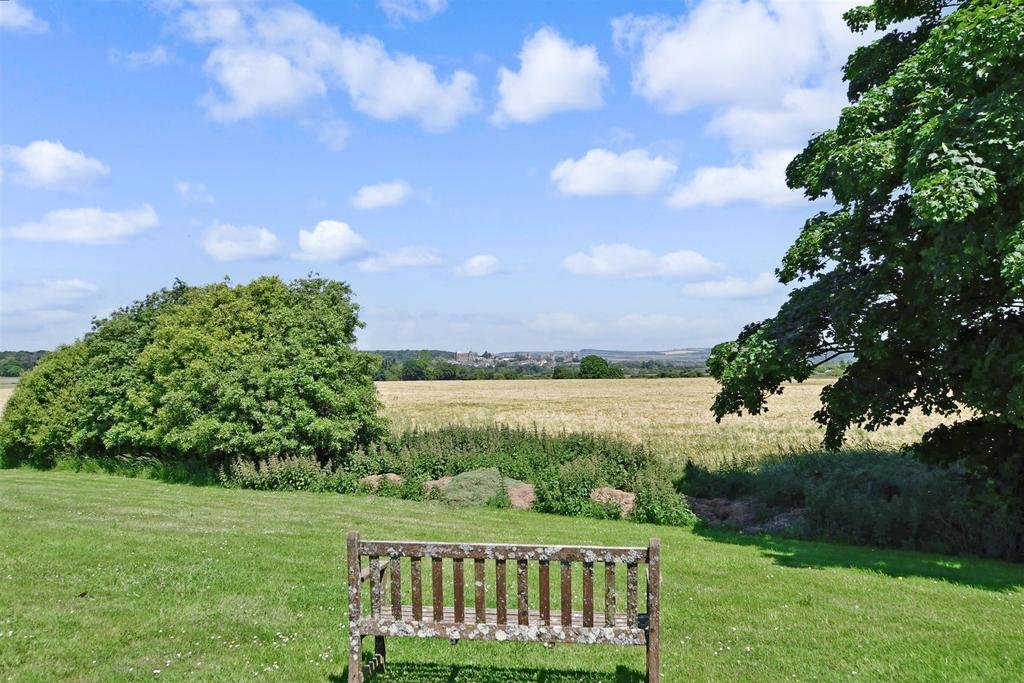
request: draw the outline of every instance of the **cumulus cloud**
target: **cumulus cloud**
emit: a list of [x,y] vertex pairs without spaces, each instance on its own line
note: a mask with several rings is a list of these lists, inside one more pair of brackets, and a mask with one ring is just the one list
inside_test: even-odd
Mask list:
[[236,226],[229,224],[217,224],[204,235],[202,245],[205,252],[216,260],[225,261],[266,258],[277,254],[280,249],[280,241],[274,233],[261,227]]
[[5,165],[13,166],[15,170],[13,177],[15,182],[29,187],[53,190],[74,190],[81,189],[109,176],[111,169],[97,159],[88,157],[83,153],[67,149],[61,141],[37,140],[24,147],[9,145],[3,147],[2,154]]
[[347,92],[355,109],[380,120],[414,119],[428,130],[438,131],[450,128],[478,107],[475,76],[460,69],[445,78],[438,78],[434,66],[407,54],[389,52],[378,38],[367,35],[344,35],[335,27],[319,21],[311,12],[294,4],[258,5],[254,4],[193,3],[180,14],[179,26],[192,41],[212,46],[203,69],[218,87],[202,99],[211,117],[225,122],[265,115],[278,115],[293,112],[337,87]]
[[718,273],[723,268],[721,264],[714,262],[697,252],[689,250],[682,250],[659,255],[647,250],[639,249],[627,244],[593,245],[587,253],[577,252],[565,258],[562,263],[563,267],[572,274],[605,277],[630,278],[650,278],[655,277],[691,279],[705,277]]
[[389,272],[401,268],[435,266],[441,264],[441,259],[433,250],[423,247],[405,247],[394,251],[382,253],[359,262],[359,269],[365,272]]
[[300,260],[315,261],[342,261],[349,260],[365,253],[367,246],[366,240],[350,228],[349,224],[339,221],[325,220],[319,222],[312,231],[300,230],[298,239],[299,243],[299,251],[294,253],[293,257]]
[[76,278],[69,279],[42,280],[9,289],[0,302],[0,310],[5,316],[33,311],[63,309],[73,306],[93,296],[99,291],[95,284]]
[[106,211],[96,208],[63,209],[48,212],[41,221],[25,223],[11,229],[7,234],[16,239],[35,241],[62,242],[93,245],[115,243],[136,235],[158,224],[158,216],[152,206],[145,204],[137,208],[121,211]]
[[551,170],[550,177],[563,195],[582,196],[603,196],[622,195],[643,196],[653,194],[662,188],[676,172],[677,166],[675,162],[659,156],[652,157],[646,150],[638,149],[617,153],[601,148],[589,150],[581,159],[567,159],[560,162]]
[[613,20],[613,36],[618,47],[633,56],[633,91],[668,112],[680,112],[703,104],[772,103],[785,88],[820,78],[838,69],[852,49],[867,39],[848,31],[842,19],[843,11],[856,4],[856,0],[822,3],[793,3],[782,0],[703,0],[679,17],[627,15]]
[[750,201],[769,206],[779,206],[803,201],[801,193],[786,187],[785,169],[795,155],[796,150],[776,150],[756,154],[749,160],[733,166],[706,166],[698,168],[692,178],[675,189],[666,200],[671,208],[689,208],[699,206],[719,206],[742,201]]
[[412,191],[410,185],[404,180],[387,181],[361,187],[349,200],[356,209],[369,210],[402,204],[408,198]]
[[113,64],[120,65],[132,70],[137,70],[166,65],[172,61],[172,56],[169,50],[163,45],[157,45],[147,50],[123,52],[117,49],[111,49],[108,53],[108,59]]
[[405,20],[417,22],[429,19],[444,11],[447,6],[447,0],[378,0],[378,5],[392,23],[400,23]]
[[476,255],[471,257],[456,268],[456,274],[462,277],[480,277],[492,274],[498,270],[499,262],[495,256],[491,255]]
[[735,105],[714,116],[707,127],[708,132],[726,137],[736,150],[763,149],[802,146],[812,134],[824,131],[834,124],[847,101],[844,89],[838,84],[834,87],[808,88],[791,88],[783,91],[781,99],[777,104],[765,106]]
[[174,189],[183,200],[189,203],[202,204],[210,204],[214,202],[213,196],[202,183],[189,181],[176,181],[174,184]]
[[741,299],[761,297],[781,291],[782,287],[772,272],[764,272],[749,280],[733,276],[720,279],[686,284],[682,289],[682,294],[688,297],[704,299]]
[[524,41],[519,57],[521,67],[517,73],[501,66],[498,72],[500,99],[491,121],[500,124],[510,122],[535,122],[559,111],[599,109],[603,104],[602,89],[608,78],[608,67],[599,60],[596,47],[589,45],[578,46],[562,37],[552,29],[542,28]]
[[49,27],[47,22],[36,16],[32,10],[19,0],[4,0],[0,5],[0,28],[7,30],[39,33],[48,31]]

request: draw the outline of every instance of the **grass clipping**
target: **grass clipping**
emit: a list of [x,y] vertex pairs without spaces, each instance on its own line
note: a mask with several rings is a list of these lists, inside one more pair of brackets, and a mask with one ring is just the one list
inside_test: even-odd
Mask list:
[[484,468],[467,471],[454,477],[440,493],[440,499],[450,504],[458,506],[474,506],[509,507],[509,500],[507,490],[511,487],[521,486],[523,482],[506,477],[496,468]]

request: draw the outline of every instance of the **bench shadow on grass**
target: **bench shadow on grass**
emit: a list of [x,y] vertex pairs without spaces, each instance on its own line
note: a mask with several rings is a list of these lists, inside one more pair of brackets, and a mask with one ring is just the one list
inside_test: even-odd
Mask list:
[[997,591],[1010,591],[1024,588],[1024,565],[981,559],[970,556],[946,556],[917,552],[835,544],[770,536],[752,536],[705,527],[695,529],[695,533],[711,541],[759,548],[762,555],[782,567],[808,569],[845,568],[872,571],[895,578],[918,577],[932,579],[975,588]]
[[[518,668],[445,664],[388,662],[386,670],[367,677],[367,681],[406,683],[609,683],[640,683],[646,679],[638,673],[624,666],[616,667],[613,678],[608,671],[598,672],[576,671],[542,668]],[[347,669],[340,675],[333,675],[328,679],[334,683],[347,682]]]

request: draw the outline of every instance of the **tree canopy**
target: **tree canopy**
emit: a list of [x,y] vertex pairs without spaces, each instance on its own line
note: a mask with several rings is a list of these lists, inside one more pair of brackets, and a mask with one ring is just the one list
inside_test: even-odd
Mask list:
[[[844,71],[850,101],[835,128],[815,136],[787,168],[787,183],[813,199],[829,198],[835,205],[809,218],[776,272],[780,282],[797,285],[774,318],[748,325],[735,341],[716,346],[708,365],[722,385],[712,408],[717,416],[765,411],[767,396],[781,392],[784,381],[807,379],[815,366],[838,354],[855,354],[844,375],[822,391],[823,406],[814,416],[825,428],[824,445],[838,448],[851,425],[873,428],[903,422],[910,410],[969,418],[925,436],[932,457],[949,461],[968,456],[981,431],[1004,445],[1020,444],[1024,419],[1024,13],[1021,0],[974,0],[952,4],[944,0],[877,0],[845,14],[851,30],[878,29],[889,33],[852,53]],[[1020,452],[1002,451],[995,462],[981,463],[1023,483]]]
[[162,459],[312,455],[324,460],[344,456],[352,449],[375,440],[385,429],[372,379],[380,358],[354,350],[355,332],[361,324],[347,284],[313,277],[286,283],[275,277],[261,277],[245,285],[216,284],[194,288],[179,282],[96,322],[82,340],[50,353],[20,381],[0,421],[0,454],[6,460],[48,465],[65,456],[144,455]]
[[610,364],[605,358],[597,355],[589,355],[581,358],[578,377],[584,379],[611,378],[623,378],[624,374],[621,368]]

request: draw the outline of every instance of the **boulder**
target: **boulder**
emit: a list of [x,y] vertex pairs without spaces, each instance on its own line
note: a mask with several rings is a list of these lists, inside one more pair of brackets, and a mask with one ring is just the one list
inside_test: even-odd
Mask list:
[[405,483],[405,479],[400,474],[390,472],[385,474],[375,475],[370,475],[359,479],[359,484],[367,487],[375,491],[380,485],[381,481],[386,479],[391,483],[399,486]]
[[620,508],[622,517],[626,517],[634,510],[636,495],[633,493],[610,487],[599,487],[590,492],[590,500],[603,504],[614,505]]
[[525,483],[519,483],[519,484],[507,487],[507,491],[510,502],[512,508],[519,509],[530,509],[535,501],[535,488],[533,484]]
[[449,476],[445,476],[434,480],[429,480],[424,483],[424,489],[426,494],[429,495],[436,490],[440,492],[444,491],[449,486],[452,481],[453,477]]

